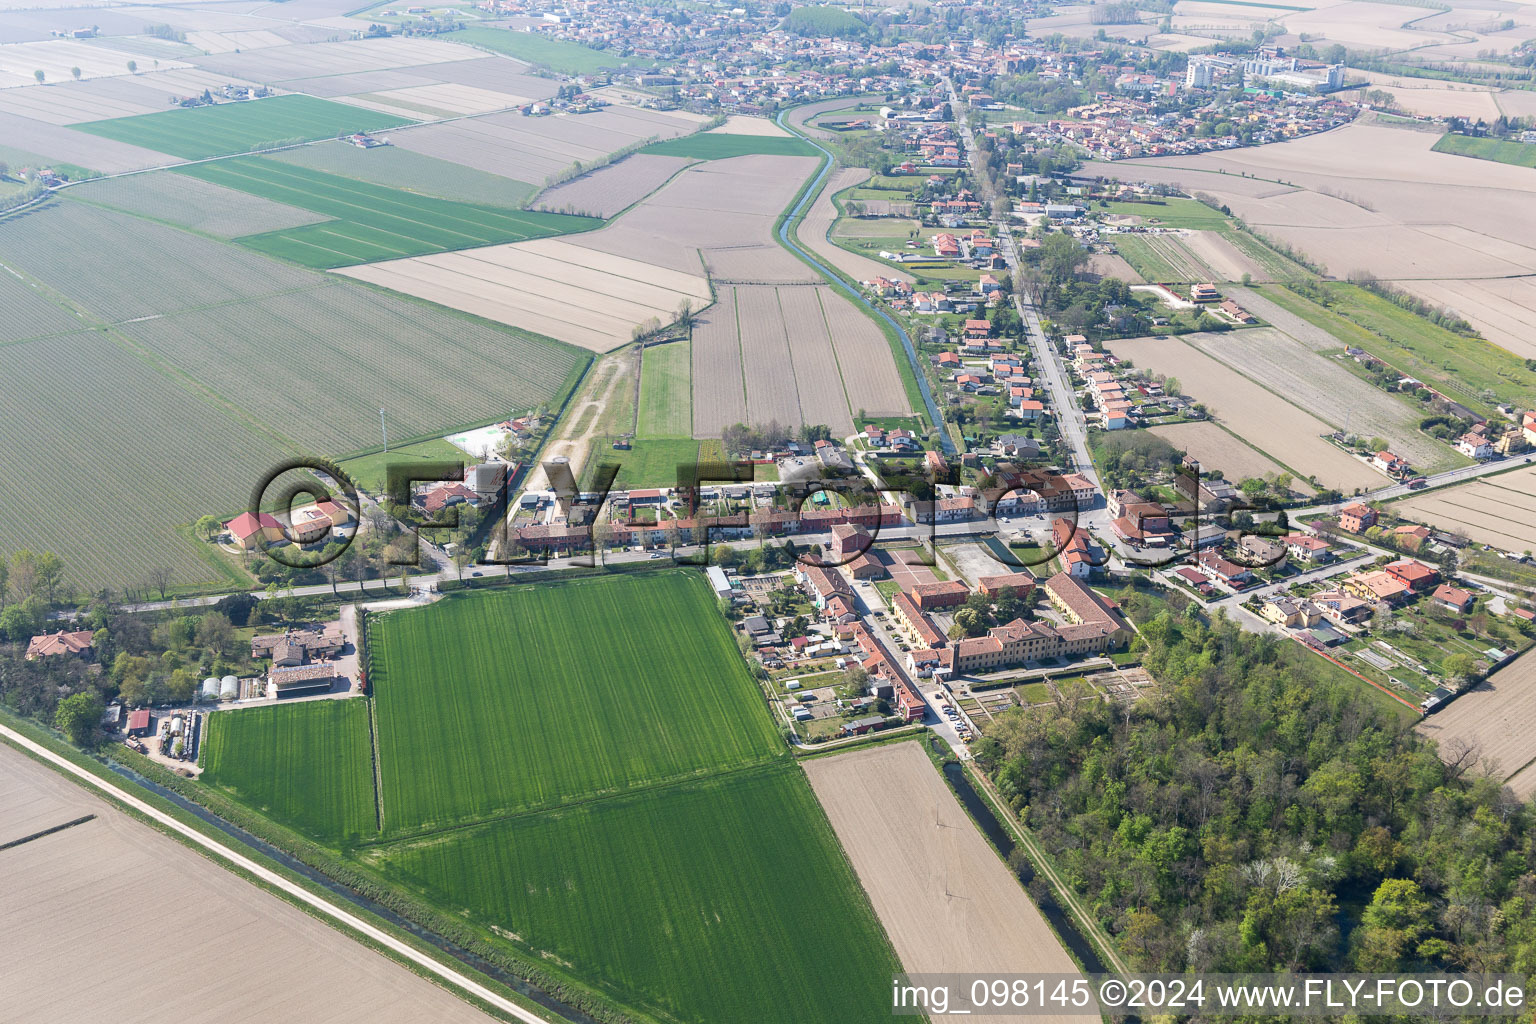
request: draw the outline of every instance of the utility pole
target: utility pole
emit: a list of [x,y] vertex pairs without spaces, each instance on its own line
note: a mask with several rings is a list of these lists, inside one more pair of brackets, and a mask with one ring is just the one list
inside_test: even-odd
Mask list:
[[381,426],[381,434],[383,442],[383,450],[387,453],[388,449],[387,430],[385,423],[385,409],[381,407],[379,411]]

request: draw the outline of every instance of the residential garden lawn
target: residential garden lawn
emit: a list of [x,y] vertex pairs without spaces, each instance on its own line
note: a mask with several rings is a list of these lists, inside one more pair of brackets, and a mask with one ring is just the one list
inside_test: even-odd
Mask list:
[[710,132],[684,136],[658,142],[644,148],[643,153],[708,160],[760,154],[794,156],[817,156],[819,151],[798,137],[752,136]]
[[593,229],[603,222],[596,218],[533,212],[440,199],[261,157],[249,157],[181,167],[181,173],[335,218],[330,221],[238,238],[239,243],[267,254],[323,269]]
[[410,120],[372,110],[298,94],[256,100],[172,110],[72,125],[71,128],[190,160],[247,152],[296,142],[316,140],[410,124]]
[[1043,682],[1022,684],[1014,689],[1016,693],[1022,702],[1027,705],[1048,703],[1052,698],[1049,687]]
[[613,450],[608,441],[594,449],[583,472],[582,485],[586,489],[596,481],[597,466],[606,461],[619,463],[619,470],[611,489],[620,490],[657,487],[676,487],[679,481],[679,466],[694,467],[699,459],[699,442],[689,437],[653,437],[633,439],[630,450]]
[[1433,147],[1433,152],[1448,153],[1526,167],[1536,168],[1536,145],[1512,141],[1447,133]]
[[1342,344],[1359,347],[1400,371],[1425,382],[1475,410],[1490,416],[1492,409],[1480,396],[1486,388],[1504,399],[1525,406],[1536,405],[1536,376],[1519,357],[1484,341],[1455,334],[1354,285],[1338,282],[1321,283],[1331,304],[1324,307],[1288,289],[1271,285],[1261,287],[1262,294],[1338,338]]
[[890,1018],[888,980],[899,967],[819,805],[797,765],[783,763],[701,781],[629,794],[371,850],[370,859],[482,933],[488,942],[541,958],[551,972],[570,974],[659,1021],[772,1024],[876,1022]]
[[254,809],[309,836],[334,845],[378,833],[368,702],[360,698],[305,701],[209,714],[202,744],[204,770],[200,780],[224,791]]
[[1221,231],[1229,226],[1229,218],[1220,212],[1194,199],[1169,198],[1160,203],[1122,202],[1094,203],[1091,211],[1119,215],[1136,215],[1166,227]]
[[388,469],[393,465],[409,466],[445,462],[467,464],[473,461],[465,452],[445,440],[436,438],[340,462],[338,466],[351,477],[356,486],[370,494],[381,495],[386,490]]
[[591,74],[629,64],[648,66],[653,62],[616,56],[580,44],[535,33],[484,27],[468,27],[443,36],[447,40],[475,45],[565,74],[574,75]]
[[639,408],[638,434],[643,437],[685,437],[692,434],[691,377],[691,342],[683,341],[649,347],[643,350]]
[[701,575],[680,569],[604,576],[452,596],[425,608],[386,613],[371,622],[372,685],[378,705],[378,738],[382,770],[384,827],[388,833],[415,830],[535,809],[783,757],[783,746]]

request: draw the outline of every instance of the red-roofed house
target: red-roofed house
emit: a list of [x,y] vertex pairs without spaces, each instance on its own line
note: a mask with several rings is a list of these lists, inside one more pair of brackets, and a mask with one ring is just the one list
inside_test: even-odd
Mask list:
[[225,528],[231,535],[236,545],[244,549],[285,539],[282,524],[273,516],[264,512],[254,515],[249,512],[245,512],[225,524]]
[[1414,594],[1419,594],[1430,590],[1440,579],[1438,571],[1430,566],[1415,560],[1405,559],[1385,565],[1385,571],[1401,582]]
[[35,636],[30,639],[25,657],[30,661],[45,657],[64,656],[73,656],[88,658],[93,652],[92,631],[76,631],[70,632],[60,631],[56,633]]
[[1377,523],[1377,513],[1375,509],[1363,503],[1355,502],[1344,507],[1339,514],[1339,524],[1341,528],[1349,532],[1359,534]]
[[1433,593],[1432,600],[1434,604],[1461,613],[1466,613],[1471,609],[1474,599],[1473,594],[1466,590],[1454,587],[1447,584],[1439,584]]

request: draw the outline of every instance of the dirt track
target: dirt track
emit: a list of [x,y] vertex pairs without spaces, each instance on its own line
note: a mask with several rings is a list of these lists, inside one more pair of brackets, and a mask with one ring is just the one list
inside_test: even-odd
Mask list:
[[[903,742],[805,762],[807,775],[908,973],[987,972],[1076,974],[1076,969],[1036,907],[964,811],[936,769],[915,743]],[[972,1015],[969,1020],[1017,1024],[1033,1021],[1096,1020],[1092,1018]]]

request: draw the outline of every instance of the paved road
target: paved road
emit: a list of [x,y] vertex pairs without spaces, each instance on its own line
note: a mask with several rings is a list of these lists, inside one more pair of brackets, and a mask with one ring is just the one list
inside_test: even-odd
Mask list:
[[243,854],[236,848],[185,824],[151,804],[87,771],[65,758],[4,725],[0,725],[0,736],[63,771],[85,785],[149,818],[162,828],[181,836],[269,886],[280,890],[290,898],[387,949],[396,957],[409,961],[454,988],[488,1004],[512,1018],[531,1024],[553,1024],[548,1018],[540,1016],[429,956],[324,897],[314,893]]
[[1403,484],[1390,485],[1330,504],[1313,506],[1292,510],[1288,514],[1294,519],[1307,515],[1334,512],[1350,503],[1380,501],[1412,494],[1421,494],[1428,490],[1469,480],[1536,462],[1536,451],[1518,456],[1496,459],[1470,466],[1462,467],[1425,477],[1426,483],[1424,487],[1413,489]]

